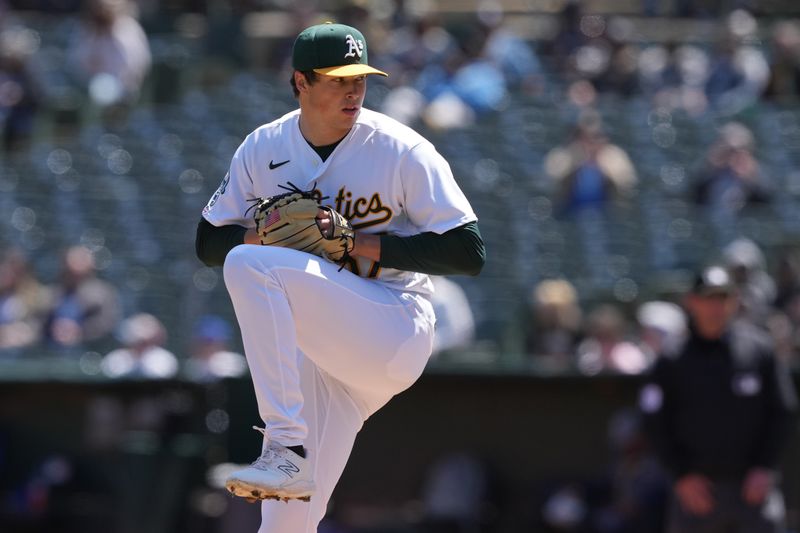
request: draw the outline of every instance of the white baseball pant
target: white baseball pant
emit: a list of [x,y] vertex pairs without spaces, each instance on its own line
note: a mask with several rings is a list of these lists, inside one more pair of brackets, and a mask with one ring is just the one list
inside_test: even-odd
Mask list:
[[419,378],[431,353],[434,325],[432,305],[425,296],[390,288],[376,281],[359,277],[321,258],[291,249],[270,246],[240,245],[229,252],[224,265],[224,276],[241,331],[260,414],[266,426],[268,438],[287,446],[304,445],[313,466],[316,491],[310,503],[266,501],[262,503],[262,523],[258,533],[313,533],[325,513],[328,501],[349,457],[356,435],[366,418]]

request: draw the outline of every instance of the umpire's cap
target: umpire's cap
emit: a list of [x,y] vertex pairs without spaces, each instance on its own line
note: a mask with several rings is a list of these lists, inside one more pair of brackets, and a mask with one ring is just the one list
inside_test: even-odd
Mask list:
[[341,77],[345,77],[372,74],[387,76],[387,74],[368,65],[368,58],[366,40],[362,34],[357,29],[350,26],[328,22],[307,28],[300,33],[295,41],[293,48],[292,65],[295,70],[302,71],[312,70],[319,74]]
[[697,273],[693,283],[691,293],[702,296],[717,295],[729,295],[733,293],[735,289],[733,280],[727,269],[718,265],[712,265],[704,268]]

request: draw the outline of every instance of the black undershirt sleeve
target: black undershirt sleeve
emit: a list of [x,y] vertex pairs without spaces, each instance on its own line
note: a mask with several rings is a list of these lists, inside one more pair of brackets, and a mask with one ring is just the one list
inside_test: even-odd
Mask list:
[[380,263],[382,267],[439,275],[477,275],[481,270],[485,261],[485,247],[476,222],[471,222],[441,234],[428,232],[406,237],[387,235],[381,235],[381,256]]
[[197,227],[195,246],[197,256],[202,262],[208,266],[222,266],[229,251],[236,246],[244,243],[244,236],[246,232],[246,228],[238,225],[226,225],[218,227],[213,225],[202,217]]
[[[481,270],[485,261],[485,247],[476,222],[471,222],[442,234],[430,232],[404,237],[381,235],[381,267],[439,275],[477,275]],[[222,266],[228,252],[236,246],[243,243],[246,228],[236,225],[214,226],[201,217],[197,229],[195,247],[198,258],[207,266]]]

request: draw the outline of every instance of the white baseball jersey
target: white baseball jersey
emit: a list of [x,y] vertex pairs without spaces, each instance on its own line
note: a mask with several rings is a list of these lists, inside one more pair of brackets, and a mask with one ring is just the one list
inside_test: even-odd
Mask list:
[[[362,108],[354,127],[324,162],[303,137],[299,127],[300,110],[296,110],[255,130],[243,142],[234,155],[229,172],[203,211],[206,220],[216,226],[236,224],[249,228],[256,227],[253,218],[244,214],[254,198],[271,196],[287,192],[278,186],[290,182],[304,190],[315,188],[326,198],[322,202],[344,215],[358,232],[408,236],[428,231],[440,234],[477,219],[465,196],[456,183],[448,164],[431,143],[410,128],[380,113]],[[354,271],[361,276],[373,278],[394,288],[429,294],[433,286],[426,274],[384,268],[364,258],[359,258]]]

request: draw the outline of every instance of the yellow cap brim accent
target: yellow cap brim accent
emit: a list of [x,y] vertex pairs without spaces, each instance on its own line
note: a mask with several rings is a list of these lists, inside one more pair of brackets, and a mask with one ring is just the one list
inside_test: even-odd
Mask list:
[[340,66],[316,69],[314,69],[314,72],[325,75],[339,77],[346,77],[363,75],[374,74],[385,76],[389,74],[364,64],[357,64],[359,63]]

